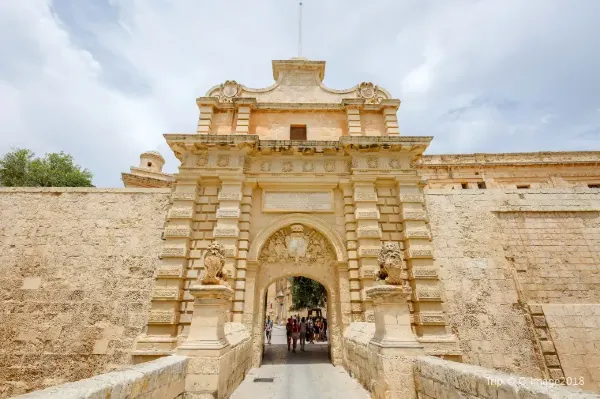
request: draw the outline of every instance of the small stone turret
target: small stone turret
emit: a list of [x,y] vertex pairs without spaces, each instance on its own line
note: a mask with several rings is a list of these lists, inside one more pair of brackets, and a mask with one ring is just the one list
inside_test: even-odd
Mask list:
[[131,173],[122,173],[122,177],[125,187],[141,187],[152,188],[169,187],[174,179],[171,174],[163,173],[162,171],[165,161],[161,154],[156,151],[146,151],[140,155],[140,162],[139,167],[130,167]]
[[145,169],[149,170],[153,172],[162,173],[162,169],[164,165],[165,161],[161,154],[156,151],[146,151],[140,155],[140,164],[139,169]]

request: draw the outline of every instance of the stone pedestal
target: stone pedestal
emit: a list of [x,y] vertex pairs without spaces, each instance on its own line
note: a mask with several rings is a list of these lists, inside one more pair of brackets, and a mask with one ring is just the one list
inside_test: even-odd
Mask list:
[[226,320],[226,314],[231,305],[234,291],[226,285],[194,285],[189,288],[189,292],[195,297],[192,321],[187,339],[177,348],[177,353],[191,357],[187,373],[185,387],[186,394],[190,397],[211,397],[220,398],[225,396],[226,381],[230,370],[227,370],[227,355],[231,347],[225,336],[224,327]]
[[373,304],[375,320],[375,333],[370,343],[369,348],[373,359],[376,359],[377,374],[380,380],[378,384],[381,390],[381,394],[387,398],[416,398],[413,374],[413,357],[425,354],[423,347],[418,341],[411,328],[411,322],[407,299],[412,294],[409,286],[403,286],[382,284],[370,287],[366,291],[367,296],[373,300]]

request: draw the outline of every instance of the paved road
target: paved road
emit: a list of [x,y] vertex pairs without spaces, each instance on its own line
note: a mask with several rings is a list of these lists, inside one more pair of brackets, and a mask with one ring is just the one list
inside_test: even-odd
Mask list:
[[[306,352],[299,351],[299,342],[296,353],[288,352],[287,347],[284,327],[275,326],[271,345],[266,344],[262,367],[250,371],[242,383],[232,394],[231,399],[250,399],[254,398],[267,399],[312,399],[319,398],[367,399],[371,396],[358,382],[352,379],[342,367],[335,367],[330,363],[327,343],[306,344]],[[254,382],[254,378],[274,378],[274,382]]]

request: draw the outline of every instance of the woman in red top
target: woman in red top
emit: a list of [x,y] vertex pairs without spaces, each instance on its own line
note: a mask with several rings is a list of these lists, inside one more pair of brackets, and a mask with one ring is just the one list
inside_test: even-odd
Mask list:
[[295,353],[296,351],[297,341],[299,337],[300,327],[300,326],[296,319],[293,320],[292,329],[293,351]]

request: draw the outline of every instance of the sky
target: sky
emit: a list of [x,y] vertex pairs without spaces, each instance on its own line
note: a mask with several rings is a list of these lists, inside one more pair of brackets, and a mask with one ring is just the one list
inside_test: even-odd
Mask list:
[[[271,60],[297,57],[298,2],[289,0],[226,0],[0,0],[0,155],[14,148],[31,148],[38,156],[63,150],[94,174],[93,183],[99,187],[122,187],[120,174],[139,164],[139,154],[147,150],[159,150],[167,161],[164,172],[177,172],[178,163],[165,143],[162,133],[195,132],[198,115],[195,99],[217,84],[231,78],[249,87],[266,87],[272,84]],[[531,0],[303,0],[303,57],[327,62],[324,84],[335,89],[349,88],[363,81],[372,81],[403,101],[398,114],[401,136],[435,136],[427,154],[447,153],[600,150],[600,22],[600,0]]]

